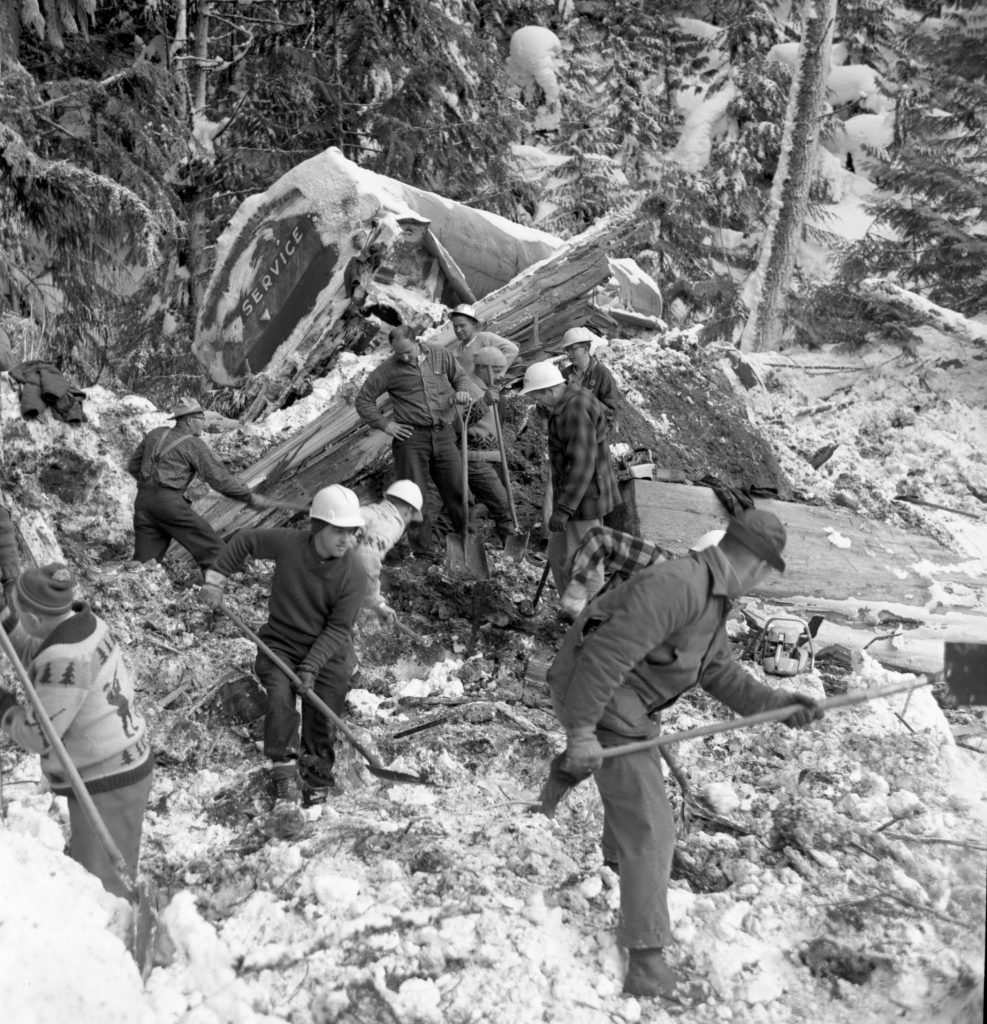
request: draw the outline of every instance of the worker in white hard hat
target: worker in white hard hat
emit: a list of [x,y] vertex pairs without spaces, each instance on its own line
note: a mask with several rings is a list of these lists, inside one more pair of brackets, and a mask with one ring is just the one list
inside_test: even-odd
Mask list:
[[257,633],[269,648],[294,669],[298,681],[295,685],[261,650],[254,667],[268,695],[264,727],[264,753],[270,760],[275,806],[319,802],[332,784],[333,736],[327,720],[303,698],[301,717],[296,708],[296,686],[301,695],[313,690],[338,716],[343,714],[351,675],[356,667],[352,630],[367,590],[366,572],[354,549],[356,537],[365,524],[355,492],[336,483],[319,490],[311,501],[309,532],[286,528],[240,530],[225,545],[200,590],[200,600],[210,608],[221,607],[227,578],[240,570],[248,557],[275,562],[268,607],[268,620]]
[[504,355],[508,367],[513,363],[519,352],[519,346],[494,332],[480,329],[481,323],[474,306],[467,304],[459,304],[450,313],[450,320],[456,340],[449,349],[471,373],[473,369],[472,357],[481,348],[494,347]]
[[579,384],[588,390],[606,407],[608,424],[612,427],[621,399],[620,393],[608,368],[603,365],[593,353],[593,348],[602,340],[586,327],[576,327],[568,330],[563,334],[562,347],[570,362],[563,370],[565,379]]
[[409,524],[422,521],[423,497],[420,487],[411,480],[396,480],[387,487],[380,502],[360,506],[360,512],[365,524],[357,539],[356,550],[367,574],[367,586],[364,607],[376,614],[381,621],[392,624],[396,619],[396,614],[384,599],[381,592],[380,579],[384,557],[404,534]]
[[[604,406],[584,388],[574,383],[567,383],[556,365],[549,360],[530,365],[526,371],[521,393],[530,397],[547,415],[549,461],[551,469],[552,507],[547,526],[550,532],[548,557],[557,593],[564,594],[568,585],[572,558],[580,541],[592,527],[602,525],[603,517],[621,503],[609,452],[607,419]],[[591,597],[603,586],[603,573],[598,569],[592,573],[588,585]]]
[[[574,619],[588,603],[587,583],[594,570],[602,569],[607,580],[607,587],[626,579],[638,571],[673,556],[673,552],[645,539],[623,532],[600,526],[587,531],[574,553],[569,584],[561,599],[561,607],[565,617]],[[718,544],[725,534],[725,530],[718,529],[706,532],[690,546],[689,552],[697,552]]]

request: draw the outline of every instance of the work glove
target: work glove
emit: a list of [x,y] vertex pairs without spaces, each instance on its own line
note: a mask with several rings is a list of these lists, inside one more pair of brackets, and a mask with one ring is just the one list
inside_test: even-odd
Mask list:
[[299,694],[303,696],[314,691],[315,679],[316,675],[313,671],[300,669],[295,673],[296,679],[292,680],[293,689]]
[[223,606],[224,600],[224,591],[222,587],[214,583],[205,583],[200,587],[198,595],[200,602],[212,610],[218,610]]
[[0,722],[2,722],[4,717],[11,708],[18,706],[18,702],[14,693],[8,689],[0,688]]
[[393,624],[397,618],[395,610],[389,606],[386,602],[381,602],[374,609],[380,621],[386,624]]
[[565,530],[569,517],[567,513],[555,508],[552,512],[548,522],[548,529],[552,532],[561,532]]
[[577,779],[585,778],[601,767],[603,760],[603,749],[596,737],[593,729],[588,728],[571,731],[568,736],[567,744],[562,763],[564,770]]
[[584,585],[570,581],[561,599],[561,607],[563,611],[570,619],[574,620],[586,606],[588,595]]
[[823,712],[814,699],[805,695],[782,689],[775,691],[776,707],[781,707],[791,704],[799,704],[803,706],[782,721],[788,728],[805,728],[813,722],[823,717]]

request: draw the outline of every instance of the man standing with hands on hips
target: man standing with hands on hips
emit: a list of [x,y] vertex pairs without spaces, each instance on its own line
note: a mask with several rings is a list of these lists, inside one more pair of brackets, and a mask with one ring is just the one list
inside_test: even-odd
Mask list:
[[[441,347],[422,344],[412,328],[400,325],[391,331],[389,337],[392,355],[369,374],[355,400],[355,409],[362,420],[391,436],[396,477],[413,481],[425,493],[429,476],[433,480],[456,532],[462,532],[465,526],[462,465],[452,426],[456,403],[466,405],[473,399],[468,374],[451,353]],[[408,535],[414,551],[420,554],[433,554],[432,524],[426,521],[417,527],[409,527]],[[385,394],[390,397],[393,408],[390,419],[378,410],[378,400]]]

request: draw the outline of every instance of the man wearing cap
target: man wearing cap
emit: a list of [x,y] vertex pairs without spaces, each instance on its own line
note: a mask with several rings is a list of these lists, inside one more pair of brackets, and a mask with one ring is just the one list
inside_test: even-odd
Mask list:
[[[24,571],[16,580],[7,608],[0,593],[3,627],[27,671],[40,704],[62,742],[125,861],[131,878],[136,874],[145,808],[152,783],[153,757],[145,721],[135,705],[134,685],[120,649],[106,625],[85,603],[74,601],[76,580],[69,567],[57,563]],[[128,890],[72,788],[71,782],[32,709],[23,708],[10,690],[0,689],[0,726],[21,748],[41,755],[41,769],[55,794],[67,797],[71,830],[68,854],[99,879],[110,893],[127,898]]]
[[467,428],[469,488],[476,500],[483,503],[494,522],[497,533],[502,542],[517,534],[506,492],[506,473],[510,470],[502,464],[495,417],[495,408],[501,401],[499,386],[510,362],[498,348],[487,346],[467,353],[465,366],[471,369],[471,379],[476,389],[484,397],[472,406]]
[[604,760],[603,749],[655,736],[660,732],[660,712],[697,684],[738,714],[748,715],[791,704],[803,705],[785,721],[791,727],[803,727],[822,714],[812,699],[759,682],[732,660],[724,627],[734,600],[755,588],[773,570],[784,571],[785,526],[771,512],[754,509],[730,523],[720,544],[645,568],[586,607],[571,626],[547,675],[554,708],[567,734],[566,751],[553,762],[552,776],[573,782],[593,774],[604,805],[603,858],[620,878],[620,912],[617,941],[630,951],[624,991],[633,995],[696,998],[699,992],[684,985],[662,950],[671,943],[667,891],[674,846],[674,822],[664,789],[660,754],[657,747]]
[[184,493],[197,473],[201,475],[213,488],[231,499],[245,502],[254,508],[270,508],[269,500],[254,493],[226,469],[201,438],[205,419],[204,411],[199,403],[191,399],[182,399],[172,411],[175,427],[161,426],[150,431],[132,455],[126,469],[138,482],[134,516],[135,543],[134,562],[145,563],[153,560],[162,561],[173,539],[188,550],[203,571],[213,564],[222,547],[222,539],[207,521],[193,510]]
[[519,352],[519,347],[509,340],[490,331],[481,331],[479,318],[474,306],[467,304],[459,304],[450,312],[450,319],[457,342],[448,348],[470,370],[468,361],[471,353],[475,354],[480,348],[493,347],[499,350],[506,359],[505,369],[513,363]]
[[[391,436],[396,476],[414,481],[424,494],[429,477],[433,480],[455,530],[460,533],[465,526],[462,467],[452,424],[457,403],[467,406],[473,399],[468,374],[449,351],[441,347],[422,344],[412,328],[403,326],[392,329],[389,337],[392,355],[369,374],[355,400],[356,411],[363,421]],[[413,550],[422,554],[432,554],[432,523],[425,521],[408,531]],[[378,407],[378,400],[386,394],[392,401],[391,417],[385,416]]]
[[286,528],[238,530],[225,545],[200,590],[200,600],[211,609],[222,606],[226,578],[239,570],[248,557],[275,562],[266,622],[258,632],[260,639],[296,672],[297,684],[284,674],[263,651],[259,651],[254,668],[268,695],[264,727],[264,752],[271,762],[271,779],[275,804],[297,805],[304,797],[307,804],[323,800],[331,784],[334,759],[332,727],[312,705],[303,700],[301,717],[296,710],[296,687],[302,696],[311,690],[339,716],[344,712],[349,681],[356,664],[351,630],[363,604],[367,585],[366,572],[353,547],[364,522],[355,492],[335,483],[316,492],[310,510],[310,532]]
[[[567,383],[553,362],[543,361],[528,366],[521,393],[529,396],[548,416],[548,450],[551,469],[552,509],[548,524],[550,535],[547,553],[557,592],[562,595],[568,586],[572,556],[583,537],[593,526],[602,525],[602,518],[620,504],[617,482],[610,460],[605,407],[577,383]],[[598,566],[586,581],[590,597],[603,586],[603,572]]]
[[562,371],[565,379],[579,384],[592,394],[605,406],[608,426],[612,427],[616,413],[620,403],[620,395],[611,373],[592,353],[592,346],[601,340],[584,326],[568,329],[563,335],[562,346],[571,363]]

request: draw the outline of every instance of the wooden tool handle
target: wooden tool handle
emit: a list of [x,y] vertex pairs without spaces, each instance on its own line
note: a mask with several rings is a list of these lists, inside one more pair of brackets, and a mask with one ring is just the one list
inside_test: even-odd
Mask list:
[[[718,722],[692,729],[604,749],[603,758],[608,759],[630,753],[748,727],[769,722],[782,721],[797,711],[806,707],[802,704],[791,704],[735,720]],[[819,701],[817,705],[820,710],[827,710],[865,702],[878,698],[911,691],[930,684],[930,679],[921,682],[899,683],[851,694],[845,694]]]
[[[304,692],[304,697],[318,710],[337,727],[355,749],[373,766],[379,768],[384,767],[375,754],[363,745],[352,729],[321,700],[312,690]],[[237,615],[224,604],[219,609],[231,620],[244,635],[257,645],[258,649],[263,653],[295,684],[299,681],[296,672],[280,657]]]

